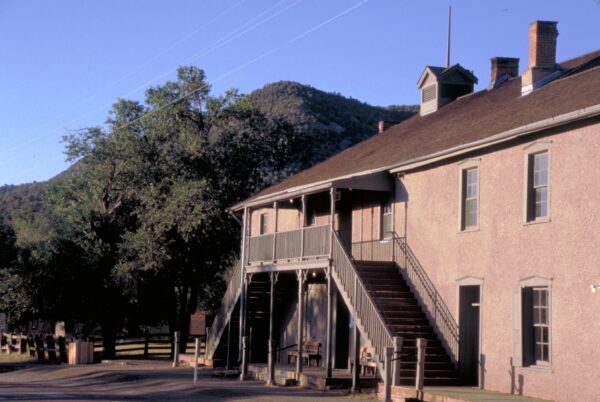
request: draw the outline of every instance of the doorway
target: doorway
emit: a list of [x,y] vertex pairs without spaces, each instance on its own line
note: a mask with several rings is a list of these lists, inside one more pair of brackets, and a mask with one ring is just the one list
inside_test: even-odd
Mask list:
[[459,286],[459,370],[461,379],[464,385],[479,386],[480,331],[480,305],[481,287],[478,285]]

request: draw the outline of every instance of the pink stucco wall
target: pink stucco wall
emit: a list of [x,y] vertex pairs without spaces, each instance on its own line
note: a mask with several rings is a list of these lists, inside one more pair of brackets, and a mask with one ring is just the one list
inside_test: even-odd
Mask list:
[[[401,180],[408,196],[406,230],[408,242],[454,314],[458,318],[458,279],[467,276],[483,277],[481,313],[481,352],[485,357],[485,388],[510,393],[511,381],[509,374],[512,351],[512,289],[519,289],[521,279],[534,275],[552,278],[551,313],[551,369],[517,368],[517,375],[523,375],[523,394],[561,401],[600,401],[600,293],[592,294],[589,286],[600,282],[600,123],[544,137],[541,141],[550,141],[550,222],[524,225],[524,148],[530,143],[523,143],[486,154],[472,156],[480,159],[480,179],[479,230],[461,233],[459,229],[459,163],[455,162],[429,169],[406,174]],[[395,231],[403,235],[405,204],[400,201],[395,204]]]

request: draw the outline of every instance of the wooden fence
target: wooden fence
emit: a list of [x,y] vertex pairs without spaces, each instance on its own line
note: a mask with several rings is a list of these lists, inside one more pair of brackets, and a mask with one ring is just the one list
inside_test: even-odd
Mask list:
[[[0,341],[0,353],[10,354],[15,353],[24,354],[28,353],[32,358],[37,356],[39,360],[59,361],[66,362],[67,358],[68,342],[63,338],[55,338],[51,336],[36,337],[19,334],[1,334]],[[174,337],[169,334],[150,334],[138,337],[117,337],[115,348],[115,358],[148,359],[172,358],[174,349]],[[103,347],[101,338],[93,338],[94,346],[95,361],[103,360]],[[194,350],[195,337],[190,336],[187,340],[186,350]],[[205,336],[201,335],[201,352],[203,356],[205,345]]]
[[[174,339],[172,334],[152,334],[138,337],[118,337],[116,341],[115,350],[115,358],[132,358],[130,359],[141,358],[147,359],[156,358],[172,358],[174,349]],[[103,359],[103,340],[100,338],[94,338],[94,352],[96,361]],[[195,339],[191,335],[187,340],[186,346],[186,350],[194,350]],[[201,349],[204,350],[205,344],[205,335],[201,337]]]

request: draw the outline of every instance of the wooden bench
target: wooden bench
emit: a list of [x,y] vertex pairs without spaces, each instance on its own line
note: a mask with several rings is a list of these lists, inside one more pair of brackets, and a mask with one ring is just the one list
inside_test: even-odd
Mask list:
[[[369,374],[376,377],[377,371],[377,367],[375,362],[373,361],[372,356],[367,347],[360,347],[359,364],[360,374],[365,376]],[[351,357],[350,362],[350,371],[354,363],[353,359]]]
[[[302,349],[302,358],[306,360],[308,367],[311,367],[311,362],[316,362],[316,367],[320,366],[321,357],[321,353],[320,351],[321,347],[321,343],[317,341],[304,341]],[[288,364],[291,364],[291,360],[292,356],[296,360],[298,357],[298,351],[289,351],[288,354]]]

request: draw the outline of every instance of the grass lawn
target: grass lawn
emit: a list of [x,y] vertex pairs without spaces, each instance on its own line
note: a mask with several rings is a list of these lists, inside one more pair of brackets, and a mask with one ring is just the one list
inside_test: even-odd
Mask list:
[[0,363],[8,363],[25,362],[32,361],[36,359],[34,358],[29,357],[29,354],[25,354],[14,353],[10,354],[0,354]]

